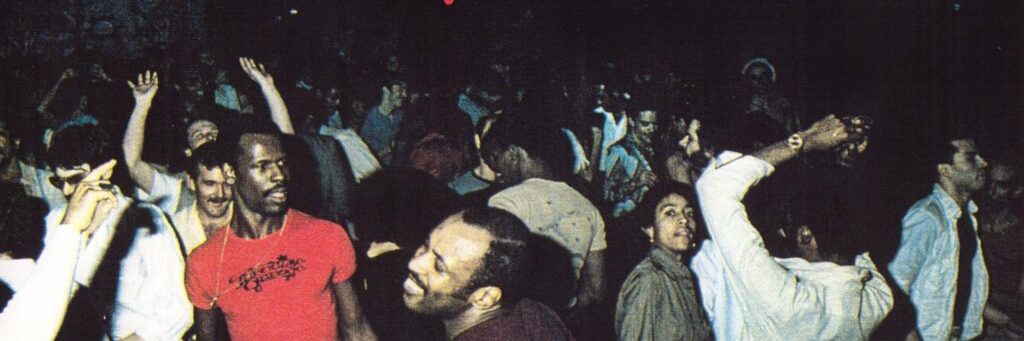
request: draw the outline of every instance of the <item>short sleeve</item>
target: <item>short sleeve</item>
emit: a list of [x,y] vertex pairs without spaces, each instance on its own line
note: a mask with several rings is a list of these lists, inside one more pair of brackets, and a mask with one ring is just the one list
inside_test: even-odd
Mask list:
[[182,179],[154,170],[153,175],[152,185],[148,193],[140,189],[137,192],[137,196],[140,200],[152,203],[160,207],[160,209],[169,214],[173,214],[181,198],[181,194],[184,189],[184,182]]
[[594,228],[592,240],[591,242],[590,251],[599,251],[603,250],[607,248],[606,233],[606,229],[605,224],[599,212],[595,208],[591,215],[591,219],[594,223]]
[[331,243],[327,245],[330,251],[329,253],[332,257],[331,263],[333,264],[335,269],[332,280],[335,284],[347,281],[354,273],[356,269],[355,254],[353,246],[344,228],[335,224],[329,224],[331,239]]
[[203,276],[209,274],[206,274],[201,264],[201,258],[193,256],[188,258],[185,271],[186,289],[190,301],[197,309],[204,310],[209,310],[212,302],[208,293],[207,283],[203,280]]

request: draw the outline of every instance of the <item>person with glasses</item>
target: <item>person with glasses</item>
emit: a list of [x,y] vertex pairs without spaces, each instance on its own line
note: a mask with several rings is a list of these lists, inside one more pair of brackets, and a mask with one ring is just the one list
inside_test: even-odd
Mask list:
[[[85,328],[99,328],[98,336],[119,340],[163,340],[180,339],[192,323],[192,312],[183,283],[185,263],[177,236],[162,212],[151,204],[135,202],[123,194],[119,187],[110,181],[94,185],[111,192],[112,199],[99,203],[87,230],[92,232],[92,242],[82,249],[75,267],[75,278],[78,300],[101,316],[96,323],[85,323]],[[107,135],[96,125],[68,127],[57,134],[48,153],[48,162],[55,171],[54,183],[69,199],[84,186],[92,186],[88,175],[112,160],[112,152]],[[46,218],[48,233],[61,225],[61,219],[73,208],[69,206],[63,206],[51,211]],[[85,332],[75,330],[73,336],[87,338]]]

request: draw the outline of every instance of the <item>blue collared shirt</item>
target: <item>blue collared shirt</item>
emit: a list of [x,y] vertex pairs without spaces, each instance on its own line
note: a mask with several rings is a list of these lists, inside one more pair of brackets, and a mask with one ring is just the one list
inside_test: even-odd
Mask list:
[[[932,193],[912,206],[902,220],[902,234],[900,247],[894,259],[889,265],[889,269],[898,287],[909,295],[917,314],[917,330],[923,340],[950,340],[953,324],[953,314],[960,250],[956,223],[963,213],[955,201],[939,185],[935,185]],[[976,237],[977,249],[972,266],[972,288],[960,338],[965,340],[976,337],[982,333],[982,314],[988,294],[988,276],[980,243]],[[973,215],[977,210],[977,206],[969,201],[967,207],[973,227],[977,230],[977,222]]]

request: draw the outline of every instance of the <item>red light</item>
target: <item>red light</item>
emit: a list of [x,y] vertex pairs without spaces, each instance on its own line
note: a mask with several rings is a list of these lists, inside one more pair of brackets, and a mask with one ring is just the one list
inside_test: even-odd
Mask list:
[[451,6],[454,2],[454,0],[443,0],[444,4],[447,6]]

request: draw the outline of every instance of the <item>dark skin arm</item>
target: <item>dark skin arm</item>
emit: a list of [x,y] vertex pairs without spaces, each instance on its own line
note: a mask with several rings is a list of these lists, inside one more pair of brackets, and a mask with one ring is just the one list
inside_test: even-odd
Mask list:
[[341,328],[340,332],[345,340],[376,341],[377,337],[362,311],[356,294],[349,280],[341,283],[332,285],[337,304],[336,305],[338,318],[341,323]]
[[214,310],[210,310],[196,309],[196,323],[198,327],[197,332],[198,340],[216,340],[217,332],[216,314]]

